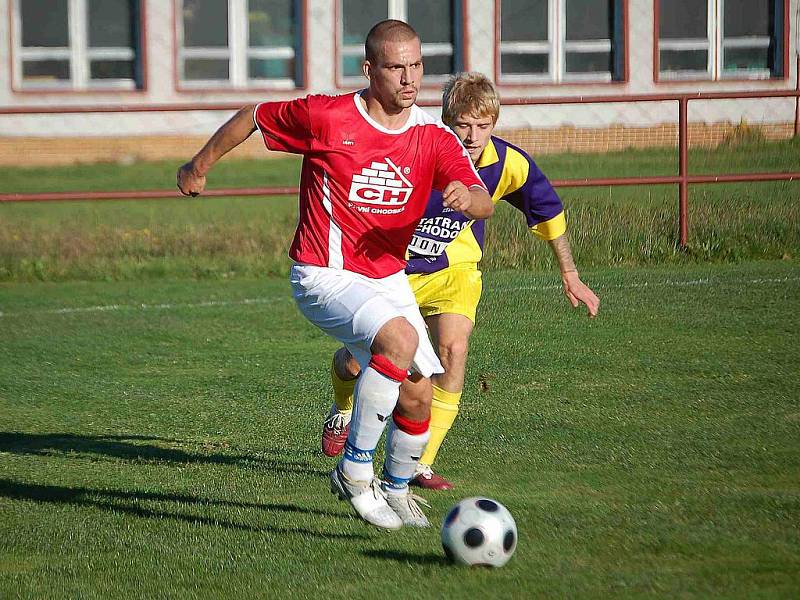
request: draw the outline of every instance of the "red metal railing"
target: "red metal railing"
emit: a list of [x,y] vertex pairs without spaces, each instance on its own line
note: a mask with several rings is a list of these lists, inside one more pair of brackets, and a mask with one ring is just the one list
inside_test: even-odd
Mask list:
[[[651,102],[677,101],[679,110],[678,124],[679,128],[678,150],[679,154],[679,171],[677,176],[643,176],[612,178],[593,178],[552,180],[554,187],[587,187],[641,185],[679,185],[679,243],[683,248],[688,242],[688,189],[691,184],[800,180],[800,172],[780,172],[690,175],[688,171],[688,103],[692,100],[718,100],[792,97],[796,99],[795,136],[800,122],[800,77],[797,90],[778,90],[727,92],[702,92],[691,94],[653,94],[641,95],[553,97],[547,98],[503,98],[503,105],[554,105]],[[219,111],[236,111],[242,104],[225,103],[201,105],[196,104],[51,107],[0,107],[0,114],[44,114],[146,112]],[[0,202],[83,200],[151,199],[173,197],[177,192],[173,189],[167,190],[29,193],[0,193]],[[211,197],[230,196],[268,196],[297,194],[298,187],[258,187],[208,190],[202,195]],[[435,101],[421,101],[422,106],[439,106]],[[797,71],[800,76],[800,62]]]

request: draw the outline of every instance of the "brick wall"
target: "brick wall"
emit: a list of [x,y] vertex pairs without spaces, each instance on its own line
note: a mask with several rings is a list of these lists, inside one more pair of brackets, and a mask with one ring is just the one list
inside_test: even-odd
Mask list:
[[[678,147],[678,126],[674,124],[663,124],[658,126],[637,128],[618,126],[603,128],[586,128],[564,127],[545,129],[498,130],[497,134],[512,143],[535,154],[566,152],[590,153],[623,150],[627,148],[664,147]],[[756,126],[729,123],[711,124],[696,123],[688,126],[689,147],[715,147],[726,141],[759,137],[769,140],[787,139],[793,136],[794,123],[786,123]]]
[[[207,141],[205,136],[146,136],[142,137],[58,137],[52,138],[30,137],[0,137],[0,166],[36,166],[102,162],[116,162],[124,165],[143,160],[173,160],[177,163],[188,159]],[[567,127],[535,129],[498,130],[496,134],[534,154],[574,151],[584,153],[612,151],[633,148],[677,146],[678,129],[676,124],[664,124],[659,126],[638,128],[615,126],[598,129]],[[689,146],[713,147],[727,140],[756,137],[773,140],[791,138],[794,131],[794,123],[784,123],[759,126],[727,123],[709,124],[689,124]],[[248,158],[267,158],[277,154],[266,151],[259,136],[255,135],[231,153],[231,157]]]
[[[81,163],[114,162],[125,165],[144,160],[173,160],[180,163],[191,158],[203,145],[207,140],[207,136],[138,136],[134,137],[55,137],[51,138],[31,137],[0,137],[0,166],[31,166],[64,165]],[[266,151],[260,136],[254,135],[230,153],[232,157],[246,158],[276,156],[276,153]]]

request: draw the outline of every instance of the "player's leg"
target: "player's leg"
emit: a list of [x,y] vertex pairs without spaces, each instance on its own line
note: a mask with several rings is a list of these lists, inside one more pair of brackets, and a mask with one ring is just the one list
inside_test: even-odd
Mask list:
[[331,380],[334,392],[334,402],[324,422],[321,443],[322,450],[324,454],[331,457],[338,456],[344,448],[349,431],[349,426],[352,414],[355,387],[360,370],[360,366],[354,356],[345,347],[341,347],[334,355],[331,367]]
[[351,479],[364,480],[372,477],[372,458],[378,442],[397,402],[401,382],[408,376],[408,369],[411,365],[419,339],[416,331],[404,317],[395,317],[383,325],[376,334],[370,348],[372,355],[358,378],[354,393],[355,401],[350,430],[340,465],[342,472]]
[[460,407],[460,401],[463,390],[469,341],[474,325],[471,320],[461,314],[442,314],[428,317],[427,322],[445,372],[432,377],[433,398],[431,412],[431,438],[420,461],[424,465],[429,466],[433,464],[444,439],[455,421]]
[[[429,522],[417,504],[418,500],[427,505],[419,496],[406,493],[408,481],[418,472],[418,463],[429,437],[429,430],[424,426],[428,421],[432,395],[430,378],[424,378],[417,373],[412,373],[401,385],[397,406],[393,412],[386,439],[386,458],[383,470],[384,488],[387,492],[387,501],[407,526],[428,527]],[[349,429],[350,414],[343,411],[353,407],[352,391],[345,389],[343,394],[341,381],[355,385],[355,378],[348,381],[345,377],[357,378],[360,369],[359,364],[346,348],[341,348],[335,355],[332,370],[336,400],[323,431],[323,451],[330,456],[338,454],[344,446],[347,436],[338,431],[336,421],[347,417],[347,429]]]
[[[374,475],[372,460],[377,443],[396,404],[400,383],[408,375],[408,369],[414,361],[419,337],[416,328],[409,324],[400,309],[389,299],[395,296],[391,279],[373,280],[345,271],[305,265],[294,265],[291,274],[293,293],[299,309],[313,324],[349,347],[364,368],[355,390],[355,405],[344,456],[331,475],[331,490],[349,501],[359,516],[378,527],[396,529],[402,526],[402,521],[389,506],[384,493]],[[434,366],[442,370],[437,358]]]
[[360,374],[361,368],[358,362],[353,355],[347,348],[343,346],[335,352],[332,363],[331,370],[331,374],[334,385],[334,398],[337,409],[341,412],[352,411],[353,405],[353,394],[357,378]]
[[430,433],[429,427],[431,394],[431,381],[416,372],[402,383],[398,403],[393,413],[386,440],[386,452],[383,470],[383,484],[389,504],[402,519],[404,524],[417,527],[427,527],[431,524],[417,504],[418,500],[427,506],[423,499],[410,493],[407,485],[417,472],[418,463],[428,441]]
[[382,326],[374,337],[370,347],[371,355],[359,377],[354,392],[354,407],[348,436],[341,459],[331,475],[332,488],[340,497],[348,499],[359,514],[367,521],[380,527],[391,529],[400,527],[403,523],[402,517],[396,514],[387,499],[385,491],[377,485],[374,477],[373,460],[375,449],[396,405],[401,382],[407,377],[418,342],[416,330],[402,317],[394,317]]
[[412,282],[418,300],[445,372],[432,376],[431,436],[412,483],[426,489],[445,490],[453,488],[453,484],[433,470],[432,466],[442,444],[457,416],[463,389],[469,339],[472,332],[482,289],[481,273],[477,269],[450,268]]
[[[419,459],[429,436],[430,406],[432,398],[429,379],[431,375],[442,372],[442,367],[428,337],[426,326],[407,280],[404,275],[397,283],[393,300],[398,308],[417,333],[419,341],[411,367],[412,373],[402,384],[398,404],[393,412],[387,439],[383,489],[386,493],[389,504],[401,518],[405,526],[426,527],[430,524],[417,503],[422,499],[410,492],[408,484],[416,471]],[[366,375],[363,371],[360,379]]]

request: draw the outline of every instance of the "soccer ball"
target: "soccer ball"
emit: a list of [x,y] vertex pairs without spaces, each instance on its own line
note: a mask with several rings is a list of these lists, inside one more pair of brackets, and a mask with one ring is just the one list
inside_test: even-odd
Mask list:
[[451,508],[443,522],[441,530],[441,540],[445,554],[452,562],[473,566],[501,567],[512,557],[517,545],[517,530],[515,522],[509,511],[497,501],[481,497],[472,497],[460,501]]

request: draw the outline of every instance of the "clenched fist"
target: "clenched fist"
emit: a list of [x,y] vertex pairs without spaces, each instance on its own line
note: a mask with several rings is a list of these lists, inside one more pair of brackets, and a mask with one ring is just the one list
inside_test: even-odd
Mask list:
[[206,176],[199,174],[192,160],[179,168],[177,174],[177,186],[183,195],[196,197],[204,190],[206,183]]
[[443,204],[444,206],[463,213],[469,210],[472,203],[472,197],[468,188],[461,182],[456,180],[449,183],[445,188],[443,192]]

